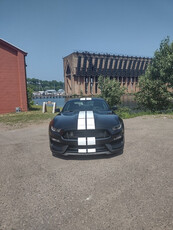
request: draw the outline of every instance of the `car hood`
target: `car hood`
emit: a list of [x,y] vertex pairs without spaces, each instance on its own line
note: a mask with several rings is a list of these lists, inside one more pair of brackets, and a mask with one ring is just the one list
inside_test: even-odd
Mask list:
[[[72,112],[67,112],[61,113],[54,118],[54,127],[65,130],[76,130],[77,128],[79,116],[79,111],[76,111]],[[101,112],[97,112],[93,111],[94,118],[95,124],[95,129],[108,129],[112,128],[112,126],[119,124],[119,117],[111,111]],[[88,117],[84,118],[87,119],[87,118]]]

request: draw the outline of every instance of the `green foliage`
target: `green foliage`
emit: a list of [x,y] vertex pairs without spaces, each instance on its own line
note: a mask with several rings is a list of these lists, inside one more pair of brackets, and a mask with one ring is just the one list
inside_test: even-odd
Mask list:
[[27,86],[27,94],[28,108],[30,109],[34,103],[32,99],[32,95],[33,91],[32,88],[31,88]]
[[[49,123],[49,121],[57,114],[53,114],[52,112],[52,108],[53,107],[49,106],[47,108],[48,111],[46,113],[42,113],[42,106],[39,106],[35,105],[31,107],[30,111],[18,113],[0,114],[0,123],[2,123],[6,125],[9,125],[10,128],[19,128],[25,126],[29,124],[37,124],[43,122],[44,120],[48,120],[45,122]],[[173,119],[173,111],[171,110],[164,111],[164,113],[160,114],[159,112],[159,114],[155,112],[154,113],[150,111],[142,112],[144,111],[139,112],[135,112],[126,107],[122,107],[124,108],[117,108],[119,109],[114,112],[117,114],[122,118],[124,119],[136,117],[138,116],[149,115],[165,116],[171,119]]]
[[115,80],[110,80],[109,77],[104,78],[103,76],[100,76],[98,80],[98,87],[100,88],[101,92],[101,97],[103,97],[107,102],[110,106],[113,106],[121,103],[121,97],[124,93],[125,89],[121,87],[119,82]]
[[56,80],[49,81],[45,80],[41,80],[34,78],[27,78],[27,85],[34,91],[45,91],[49,89],[56,89],[54,90],[64,89],[64,83],[60,81],[61,82],[57,82]]
[[117,115],[118,115],[123,119],[127,119],[136,117],[141,116],[149,115],[153,115],[158,117],[165,116],[169,118],[173,118],[173,110],[171,109],[166,110],[162,111],[157,111],[153,112],[149,110],[144,111],[140,110],[137,111],[129,108],[127,107],[119,107],[118,110],[114,111]]
[[130,118],[132,117],[132,115],[131,110],[127,107],[121,107],[119,108],[117,109],[119,110],[113,111],[118,115],[123,119]]
[[73,94],[72,97],[74,98],[79,96],[77,94]]
[[173,88],[173,43],[170,43],[169,38],[168,36],[167,38],[162,41],[161,42],[160,47],[159,49],[155,51],[154,56],[152,60],[152,62],[148,67],[146,71],[144,76],[140,77],[139,82],[139,87],[140,91],[136,94],[136,100],[140,108],[144,109],[148,109],[152,111],[158,111],[168,109],[171,105],[172,95],[168,90],[168,88]]
[[136,98],[135,98],[137,102],[139,107],[145,110],[150,109],[148,110],[155,111],[163,110],[168,109],[171,104],[171,93],[167,90],[167,86],[160,80],[152,80],[147,77],[149,76],[141,76],[139,80],[139,87],[140,91],[136,93]]
[[146,76],[152,80],[159,80],[166,84],[171,88],[173,88],[173,41],[171,44],[168,36],[167,38],[162,41],[161,42],[160,47],[159,49],[155,51],[154,56],[152,60],[152,64],[149,67],[146,72]]

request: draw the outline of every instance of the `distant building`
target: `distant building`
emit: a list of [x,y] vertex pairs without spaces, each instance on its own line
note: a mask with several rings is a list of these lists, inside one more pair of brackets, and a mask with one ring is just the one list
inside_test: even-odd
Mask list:
[[51,90],[46,90],[45,93],[45,95],[56,95],[57,93],[57,91],[53,89],[49,89]]
[[17,107],[19,107],[23,111],[27,111],[27,101],[26,80],[26,70],[25,57],[27,53],[1,39],[0,40],[0,114],[4,113],[15,112]]
[[65,95],[65,91],[63,89],[59,89],[57,93],[60,95]]
[[65,91],[66,95],[75,95],[73,94],[82,95],[80,94],[87,95],[95,95],[101,92],[98,88],[98,77],[101,75],[105,77],[109,77],[111,79],[115,79],[120,82],[121,86],[126,86],[129,93],[138,91],[138,77],[143,74],[144,74],[146,69],[148,65],[152,59],[151,58],[143,57],[123,56],[106,54],[100,54],[85,52],[75,52],[63,58],[64,68],[64,73]]

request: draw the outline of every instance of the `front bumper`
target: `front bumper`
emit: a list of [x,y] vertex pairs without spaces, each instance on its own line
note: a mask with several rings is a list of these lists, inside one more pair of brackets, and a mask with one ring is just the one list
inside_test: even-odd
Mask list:
[[124,144],[124,130],[119,130],[115,133],[109,136],[110,137],[100,138],[95,137],[96,142],[95,145],[85,146],[87,145],[79,146],[78,147],[78,142],[76,138],[72,139],[66,139],[56,132],[54,132],[51,130],[49,130],[50,144],[50,148],[52,152],[56,154],[60,154],[65,156],[72,155],[94,155],[107,154],[105,155],[112,154],[118,154],[123,152]]

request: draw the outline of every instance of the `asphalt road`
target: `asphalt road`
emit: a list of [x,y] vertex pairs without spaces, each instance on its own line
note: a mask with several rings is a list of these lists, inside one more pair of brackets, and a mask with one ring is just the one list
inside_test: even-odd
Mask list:
[[126,120],[125,121],[125,133],[126,141],[124,153],[122,155],[111,157],[97,157],[93,158],[75,157],[64,159],[52,157],[49,147],[48,138],[48,123],[36,125],[14,130],[8,130],[2,127],[0,129],[0,230],[19,230],[23,229],[30,230],[83,230],[96,229],[100,230],[104,229],[163,230],[173,230],[173,119],[148,117],[140,117]]

